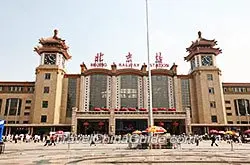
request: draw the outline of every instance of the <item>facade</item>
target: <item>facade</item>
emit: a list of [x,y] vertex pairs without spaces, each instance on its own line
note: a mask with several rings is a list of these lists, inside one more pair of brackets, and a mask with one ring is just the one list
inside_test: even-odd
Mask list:
[[[149,89],[147,65],[143,64],[140,69],[130,67],[120,68],[114,62],[110,68],[95,63],[95,68],[88,68],[83,62],[80,66],[81,70],[81,74],[67,74],[65,70],[65,62],[71,58],[68,52],[68,47],[63,39],[59,38],[56,29],[53,37],[39,39],[40,46],[34,48],[40,58],[40,64],[36,69],[36,82],[0,82],[0,108],[1,116],[6,122],[6,128],[5,133],[19,133],[42,134],[52,131],[71,131],[74,133],[89,134],[94,132],[114,134],[130,132],[136,129],[144,130],[148,125]],[[221,54],[221,49],[216,48],[217,41],[204,39],[199,31],[198,38],[187,49],[188,54],[184,59],[190,63],[190,72],[186,75],[178,75],[177,70],[177,65],[173,64],[168,70],[160,67],[151,70],[152,76],[152,101],[154,123],[164,127],[171,133],[177,134],[185,132],[204,133],[212,129],[228,130],[235,129],[245,130],[249,125],[249,115],[250,83],[221,83],[220,79],[221,73],[220,69],[216,65],[216,56]]]

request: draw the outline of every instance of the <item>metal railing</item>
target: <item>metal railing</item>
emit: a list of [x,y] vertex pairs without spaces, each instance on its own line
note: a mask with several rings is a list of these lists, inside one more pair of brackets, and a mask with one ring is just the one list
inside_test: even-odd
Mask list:
[[[88,115],[109,115],[110,113],[110,111],[77,111],[77,114]],[[186,115],[186,112],[182,111],[156,111],[154,112],[153,113],[153,114],[158,115]],[[115,114],[123,115],[122,114],[126,115],[137,114],[135,115],[139,114],[144,115],[144,114],[148,114],[148,111],[114,111],[114,115]]]

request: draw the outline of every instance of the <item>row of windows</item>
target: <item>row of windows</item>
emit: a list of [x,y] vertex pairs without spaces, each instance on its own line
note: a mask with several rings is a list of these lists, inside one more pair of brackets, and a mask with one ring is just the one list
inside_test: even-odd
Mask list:
[[[10,116],[20,115],[21,111],[22,103],[22,99],[14,98],[9,98],[11,99],[7,99],[6,102],[5,107],[5,111],[4,115],[7,116],[9,115]],[[30,105],[26,105],[25,107],[25,110],[30,110],[31,108],[31,106]],[[2,103],[3,102],[2,99],[0,99],[0,109],[1,111]],[[28,103],[29,104],[31,103],[31,100],[26,100],[26,104]]]
[[4,85],[6,86],[0,86],[0,91],[7,92],[34,92],[35,88],[34,87],[20,86],[10,86]]
[[250,88],[242,87],[224,87],[224,92],[229,92],[242,93],[249,92],[250,90]]
[[[19,124],[21,122],[17,121],[9,121],[6,123],[11,124]],[[23,124],[29,124],[29,121],[23,121]]]

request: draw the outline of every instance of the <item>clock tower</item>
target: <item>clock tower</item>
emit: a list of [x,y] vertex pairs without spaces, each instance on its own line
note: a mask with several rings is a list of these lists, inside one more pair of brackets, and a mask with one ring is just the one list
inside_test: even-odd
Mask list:
[[189,61],[191,66],[189,75],[191,76],[190,85],[191,101],[192,123],[203,124],[226,124],[226,118],[224,102],[223,94],[222,89],[222,84],[220,80],[221,71],[216,65],[216,56],[222,53],[221,49],[214,47],[217,45],[217,41],[213,40],[209,40],[202,37],[199,30],[197,40],[192,42],[191,46],[187,48],[188,55],[184,58],[188,63]]
[[57,124],[59,124],[60,118],[61,99],[62,95],[63,79],[65,73],[65,61],[69,60],[71,57],[68,52],[68,48],[64,40],[58,37],[58,31],[54,29],[54,36],[47,38],[41,38],[39,41],[40,45],[34,48],[34,50],[40,57],[40,65],[36,69],[35,97],[34,110],[32,117],[32,122],[34,123]]

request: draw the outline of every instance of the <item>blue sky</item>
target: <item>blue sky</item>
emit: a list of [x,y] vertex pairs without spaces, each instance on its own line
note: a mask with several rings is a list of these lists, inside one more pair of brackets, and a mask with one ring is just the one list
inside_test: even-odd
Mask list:
[[[145,0],[45,0],[40,1],[28,0],[23,1],[17,0],[0,1],[0,37],[0,58],[0,81],[35,81],[35,68],[39,65],[40,57],[32,50],[38,43],[38,39],[42,37],[49,37],[53,35],[53,30],[58,28],[60,37],[66,40],[72,59],[67,62],[67,73],[80,73],[80,63],[85,62],[87,65],[94,61],[94,55],[99,52],[104,52],[104,61],[110,64],[113,62],[125,62],[125,55],[130,51],[133,55],[133,61],[136,63],[141,63],[147,62],[146,43]],[[218,40],[218,45],[224,52],[217,57],[217,65],[222,71],[222,82],[250,82],[250,77],[248,75],[250,56],[250,48],[248,44],[250,35],[249,9],[250,1],[246,0],[167,0],[149,0],[149,23],[150,47],[151,61],[153,61],[156,52],[162,52],[164,62],[171,64],[175,62],[178,66],[178,74],[187,74],[191,65],[183,60],[187,53],[185,48],[191,45],[191,41],[197,40],[197,33],[200,29],[204,38]]]

